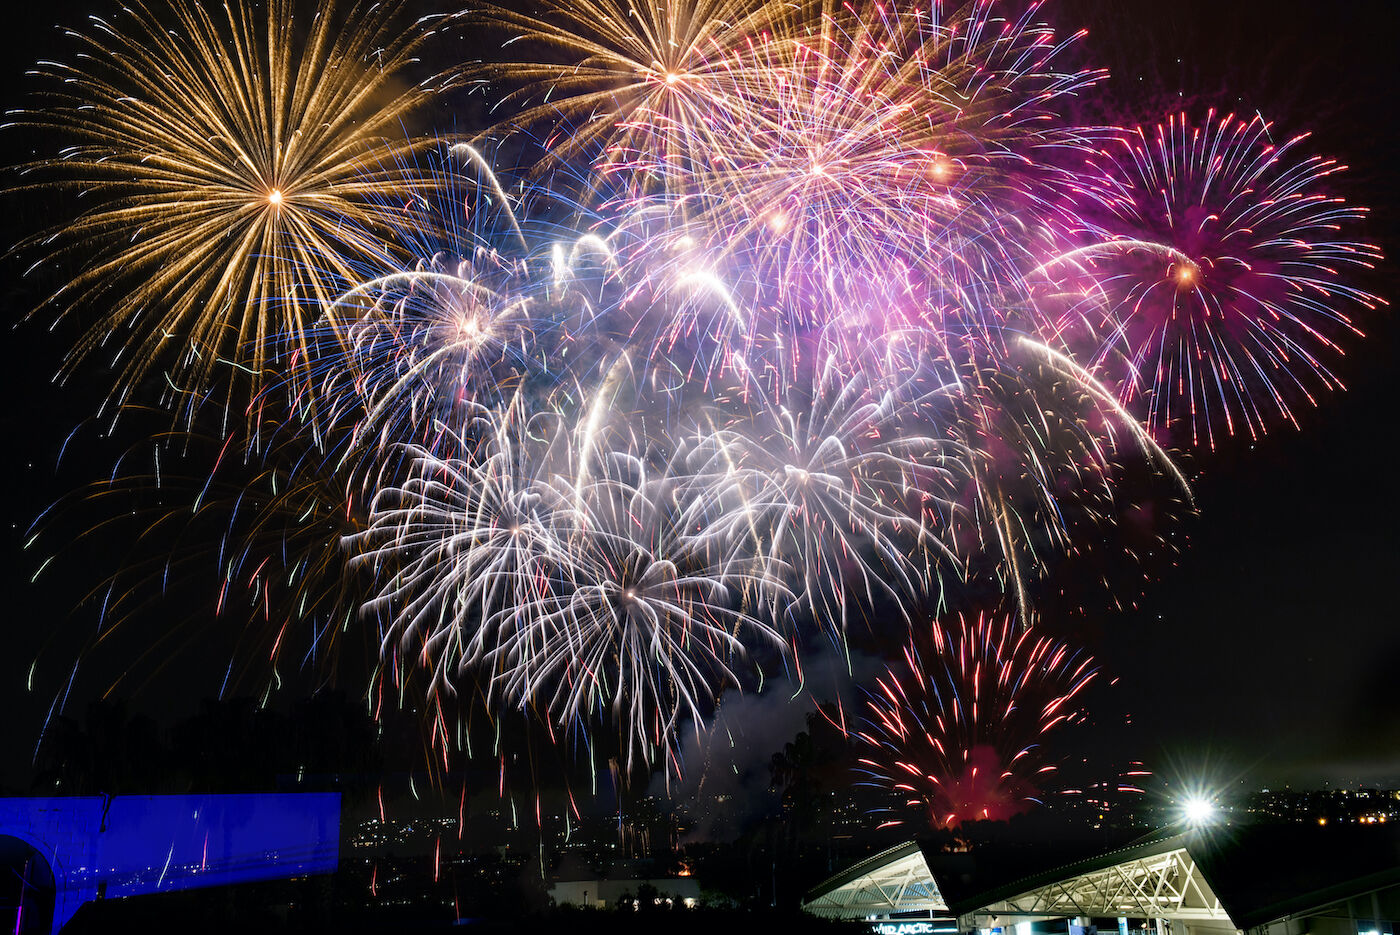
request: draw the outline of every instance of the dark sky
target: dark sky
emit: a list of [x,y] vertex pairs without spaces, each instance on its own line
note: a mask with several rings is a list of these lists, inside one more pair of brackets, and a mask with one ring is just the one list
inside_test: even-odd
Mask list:
[[[1196,485],[1200,515],[1186,523],[1191,543],[1175,569],[1165,569],[1138,611],[1104,616],[1088,628],[1107,671],[1119,678],[1137,722],[1138,753],[1161,773],[1187,775],[1206,767],[1218,778],[1247,786],[1377,781],[1400,787],[1400,632],[1392,600],[1400,574],[1396,482],[1397,329],[1385,311],[1363,325],[1369,337],[1353,343],[1342,369],[1351,391],[1322,398],[1319,410],[1304,414],[1302,430],[1281,429],[1254,446],[1242,442],[1185,460]],[[1205,0],[1051,0],[1046,14],[1065,31],[1086,24],[1085,62],[1108,66],[1115,76],[1097,98],[1117,120],[1154,119],[1174,105],[1260,111],[1287,131],[1313,130],[1319,150],[1337,155],[1352,167],[1340,185],[1349,199],[1375,210],[1367,236],[1400,253],[1395,180],[1397,60],[1394,50],[1400,13],[1394,4]],[[0,788],[19,783],[48,706],[67,678],[72,635],[93,624],[91,611],[69,612],[75,595],[97,582],[99,557],[88,556],[31,585],[39,558],[21,549],[25,527],[59,493],[105,470],[107,450],[77,451],[59,479],[53,466],[62,441],[99,399],[100,381],[91,378],[59,390],[49,381],[64,349],[64,335],[50,336],[40,322],[9,330],[3,436],[7,484],[4,635],[0,647]],[[55,27],[108,7],[65,0],[7,11],[0,62],[0,101],[7,110],[23,100],[20,75],[30,62],[61,49]],[[140,707],[178,717],[215,692],[231,637],[205,625],[187,659],[157,679],[136,699]],[[159,634],[137,630],[129,642],[96,658],[75,683],[69,709],[79,711],[124,659]],[[7,320],[16,321],[36,299],[13,260],[2,267]],[[5,208],[3,240],[10,243],[44,219]],[[1385,297],[1400,295],[1400,280],[1388,261],[1367,287]],[[24,156],[27,140],[5,130],[0,145],[7,163]],[[779,692],[783,723],[799,729],[801,717]],[[30,664],[46,642],[32,692],[24,686]]]
[[[1164,746],[1154,766],[1188,773],[1209,762],[1213,773],[1249,784],[1383,781],[1400,786],[1400,628],[1394,608],[1394,585],[1400,578],[1395,461],[1397,330],[1387,309],[1366,324],[1367,339],[1352,346],[1344,366],[1350,393],[1330,396],[1304,418],[1302,431],[1278,430],[1259,444],[1188,458],[1200,508],[1180,565],[1151,588],[1142,612],[1105,625],[1105,656],[1134,693],[1140,728]],[[1131,109],[1156,89],[1193,106],[1261,112],[1286,134],[1312,130],[1317,147],[1352,166],[1342,189],[1350,199],[1374,209],[1369,235],[1396,256],[1399,201],[1392,168],[1397,138],[1392,113],[1399,81],[1393,47],[1400,11],[1385,3],[1076,3],[1047,6],[1089,26],[1088,46],[1112,72],[1111,94]],[[1394,263],[1386,261],[1372,289],[1388,299],[1397,295]]]

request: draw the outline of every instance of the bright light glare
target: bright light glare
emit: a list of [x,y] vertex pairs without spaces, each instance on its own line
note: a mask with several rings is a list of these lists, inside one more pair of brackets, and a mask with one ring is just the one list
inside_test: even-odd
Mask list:
[[1191,798],[1185,802],[1185,815],[1188,822],[1194,825],[1204,824],[1212,820],[1215,812],[1215,805],[1208,800],[1201,798]]

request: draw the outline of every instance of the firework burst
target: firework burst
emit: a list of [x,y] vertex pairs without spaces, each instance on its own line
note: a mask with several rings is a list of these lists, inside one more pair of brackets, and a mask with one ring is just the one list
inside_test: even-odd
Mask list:
[[1338,339],[1360,333],[1350,316],[1353,309],[1374,309],[1379,300],[1344,281],[1345,270],[1371,266],[1380,256],[1379,248],[1346,237],[1366,213],[1326,190],[1331,177],[1345,169],[1334,160],[1300,154],[1306,135],[1275,144],[1271,125],[1258,117],[1246,119],[1211,112],[1199,126],[1182,113],[1151,129],[1137,128],[1094,165],[1110,183],[1102,205],[1084,205],[1081,215],[1110,237],[1058,256],[1037,271],[1051,276],[1061,297],[1074,295],[1061,327],[1068,336],[1084,327],[1097,343],[1086,364],[1115,384],[1120,399],[1142,412],[1148,426],[1164,436],[1211,447],[1236,431],[1258,436],[1277,418],[1295,422],[1294,408],[1302,401],[1316,404],[1316,391],[1342,386],[1332,368],[1342,352]]
[[859,767],[871,783],[908,795],[909,804],[925,808],[931,826],[949,827],[976,820],[1002,820],[1026,808],[1043,791],[1057,767],[1043,742],[1048,735],[1082,717],[1080,696],[1097,675],[1091,658],[1005,617],[979,616],[948,625],[934,621],[927,633],[919,632],[869,694],[864,725],[854,735],[868,747]]
[[505,419],[484,411],[476,430],[480,438],[468,460],[445,459],[417,448],[407,482],[379,493],[358,563],[374,563],[388,583],[366,612],[389,618],[389,639],[421,645],[421,659],[436,671],[435,685],[450,688],[454,678],[476,678],[490,697],[549,712],[558,723],[612,724],[626,750],[628,767],[674,754],[677,730],[684,719],[700,724],[721,688],[743,683],[734,666],[748,656],[743,636],[781,647],[776,631],[743,609],[738,595],[754,585],[754,576],[703,522],[704,504],[689,475],[670,468],[654,474],[641,460],[610,443],[611,427],[595,424],[590,410],[572,431],[557,418],[523,420],[516,406]]
[[385,582],[377,598],[365,604],[365,613],[387,620],[385,652],[420,645],[422,660],[435,668],[434,684],[449,689],[470,661],[484,654],[487,636],[506,624],[521,606],[532,601],[538,581],[566,558],[567,545],[556,536],[551,501],[543,499],[535,481],[540,459],[548,459],[516,406],[500,416],[477,406],[470,435],[458,438],[454,448],[463,452],[462,458],[443,457],[417,445],[407,449],[408,477],[376,492],[369,528],[348,542],[357,565],[370,565]]
[[308,325],[346,281],[355,281],[356,262],[383,255],[374,205],[403,196],[418,184],[399,170],[411,143],[402,140],[401,120],[430,93],[427,85],[403,87],[402,77],[432,27],[426,19],[402,29],[393,3],[322,10],[305,21],[294,17],[290,0],[271,0],[262,12],[237,4],[216,9],[181,1],[159,11],[139,3],[128,5],[113,23],[95,19],[89,33],[72,33],[81,48],[81,67],[46,63],[37,74],[51,84],[36,107],[12,114],[12,126],[53,132],[73,141],[57,158],[28,165],[34,187],[73,191],[97,205],[28,243],[55,254],[41,262],[75,262],[80,272],[52,297],[62,316],[75,307],[97,309],[98,317],[70,354],[70,368],[118,340],[110,354],[118,378],[113,399],[122,405],[150,372],[165,369],[165,392],[192,411],[215,386],[240,379],[252,386],[248,394],[225,391],[235,412],[273,375],[283,375],[306,361]]
[[488,662],[500,667],[506,697],[538,702],[562,721],[574,719],[611,723],[626,747],[628,769],[638,762],[658,763],[675,753],[677,731],[685,719],[700,727],[724,687],[740,687],[750,640],[778,649],[785,645],[777,632],[743,607],[739,597],[755,578],[693,518],[699,509],[683,475],[651,476],[644,466],[628,456],[609,456],[612,466],[580,488],[557,481],[553,488],[567,499],[569,559],[526,610],[520,624],[501,640]]
[[[684,147],[694,154],[677,221],[689,236],[735,261],[756,284],[784,301],[887,304],[921,302],[930,292],[957,294],[970,283],[1009,278],[1025,232],[1048,203],[1049,180],[1066,181],[1056,166],[1067,149],[1082,145],[1081,133],[1055,125],[1047,102],[1092,84],[1098,73],[1057,68],[1066,44],[1029,12],[1021,19],[1007,20],[996,4],[978,2],[948,13],[935,6],[823,4],[784,21],[736,48],[727,76],[734,88],[713,112],[704,138],[690,138],[690,124],[657,124],[663,140],[649,155]],[[664,169],[642,161],[631,168],[646,173]]]
[[718,398],[719,411],[733,414],[697,446],[723,505],[713,523],[720,534],[746,541],[768,580],[781,577],[778,569],[797,569],[799,603],[784,613],[810,614],[838,641],[842,640],[854,603],[888,601],[896,607],[936,586],[934,567],[952,555],[946,539],[951,522],[950,491],[967,470],[963,450],[938,437],[936,426],[919,420],[918,414],[932,412],[928,399],[947,387],[926,388],[906,373],[886,382],[879,361],[869,361],[841,341],[788,339],[779,343],[770,359],[736,361],[736,385]]
[[[215,578],[219,611],[244,604],[267,626],[273,670],[303,624],[315,659],[343,644],[353,613],[380,658],[371,693],[426,691],[440,752],[508,719],[616,758],[618,771],[680,767],[680,732],[777,664],[798,672],[812,638],[882,640],[988,584],[1020,617],[969,617],[919,633],[870,696],[863,738],[870,780],[905,794],[941,826],[1011,814],[1048,784],[1056,766],[1039,739],[1077,719],[1093,663],[1036,631],[1037,590],[1073,590],[1054,574],[1089,553],[1137,554],[1113,528],[1163,477],[1181,491],[1153,502],[1191,505],[1190,485],[1162,447],[1188,431],[1194,445],[1261,430],[1338,381],[1331,362],[1358,311],[1380,302],[1346,280],[1381,255],[1348,232],[1364,215],[1326,190],[1341,166],[1303,153],[1303,137],[1276,146],[1263,120],[1175,118],[1136,132],[1070,127],[1063,113],[1102,73],[1065,64],[1075,40],[1043,24],[1039,4],[693,0],[541,0],[532,14],[489,2],[449,22],[496,32],[522,61],[467,64],[469,76],[504,93],[495,125],[456,141],[402,142],[402,122],[440,83],[403,86],[418,50],[447,18],[395,28],[398,5],[360,5],[294,20],[291,0],[222,8],[175,0],[159,11],[140,3],[78,35],[80,66],[42,65],[51,90],[13,124],[71,140],[59,158],[28,164],[26,187],[92,204],[25,245],[79,272],[54,295],[59,317],[95,314],[67,366],[110,353],[117,385],[106,403],[129,413],[155,389],[187,424],[154,448],[199,450],[196,411],[218,413],[209,480],[173,509],[157,475],[153,533],[226,514]],[[503,184],[489,158],[520,151],[520,181]],[[108,504],[147,482],[139,476],[93,489]],[[1150,516],[1142,521],[1144,552],[1165,546]],[[126,614],[136,601],[108,586],[112,613]],[[446,700],[464,714],[451,738]]]
[[716,108],[743,103],[728,91],[731,50],[743,39],[793,14],[787,3],[766,2],[755,5],[741,0],[662,0],[658,3],[631,0],[546,0],[537,16],[492,3],[478,5],[468,21],[508,34],[507,44],[565,53],[566,61],[515,61],[481,64],[476,71],[477,80],[516,85],[501,103],[519,108],[486,134],[545,125],[555,130],[543,141],[553,163],[583,154],[591,158],[602,154],[605,163],[625,162],[639,153],[656,154],[657,126],[685,129],[669,139],[685,144],[667,147],[656,165],[655,178],[666,178],[689,163],[692,149],[718,142],[710,130]]
[[344,340],[343,358],[330,365],[322,396],[339,402],[332,422],[355,425],[356,447],[377,447],[409,442],[416,435],[441,436],[442,427],[461,424],[461,411],[472,412],[478,405],[508,398],[531,365],[535,333],[528,297],[497,289],[473,266],[465,261],[442,269],[428,263],[411,272],[391,274],[365,283],[335,301],[330,314],[343,321],[335,330]]

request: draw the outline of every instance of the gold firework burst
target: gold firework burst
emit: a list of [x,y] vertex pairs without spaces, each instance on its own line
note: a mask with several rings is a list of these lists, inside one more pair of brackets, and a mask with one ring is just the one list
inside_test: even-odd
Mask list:
[[[885,303],[920,279],[956,293],[962,284],[1020,260],[1018,231],[1041,218],[1064,176],[1055,167],[1082,146],[1081,130],[1061,126],[1046,103],[1093,83],[1100,73],[1061,66],[1062,50],[1076,38],[1061,39],[1031,11],[1008,20],[1002,5],[982,0],[961,7],[868,0],[819,0],[802,19],[794,18],[742,46],[729,66],[736,97],[750,104],[715,110],[706,132],[719,143],[697,146],[685,187],[696,194],[687,207],[691,238],[727,253],[739,253],[783,294],[828,290],[839,303],[878,284]],[[668,139],[685,129],[670,123],[657,132]]]
[[[472,21],[508,35],[507,45],[521,44],[541,59],[479,64],[474,73],[479,81],[514,86],[501,105],[521,107],[510,118],[485,131],[493,135],[509,129],[545,128],[547,149],[558,160],[599,148],[605,153],[605,165],[626,161],[639,152],[658,159],[651,150],[661,128],[681,130],[664,135],[667,142],[683,139],[688,146],[702,147],[718,143],[706,137],[716,108],[747,104],[735,91],[731,70],[735,51],[749,38],[802,13],[808,2],[733,0],[545,0],[536,16],[488,2],[476,8]],[[687,155],[670,147],[659,160],[662,169]],[[556,53],[566,61],[549,62],[549,53]]]
[[187,412],[220,384],[232,404],[241,385],[251,393],[294,372],[306,361],[310,328],[339,282],[386,250],[375,233],[380,218],[416,184],[406,171],[414,149],[400,123],[429,92],[433,81],[407,85],[401,77],[437,21],[428,19],[399,30],[395,3],[336,9],[329,3],[308,18],[294,17],[291,0],[269,0],[263,10],[176,0],[166,9],[133,3],[111,22],[95,18],[89,31],[69,33],[81,46],[73,64],[45,63],[34,73],[48,84],[32,107],[13,115],[11,127],[56,133],[72,143],[55,157],[26,165],[30,188],[71,191],[96,205],[26,242],[58,265],[78,270],[53,296],[59,318],[81,309],[96,315],[65,363],[66,370],[113,343],[114,400],[124,405],[137,384],[165,368],[165,380]]

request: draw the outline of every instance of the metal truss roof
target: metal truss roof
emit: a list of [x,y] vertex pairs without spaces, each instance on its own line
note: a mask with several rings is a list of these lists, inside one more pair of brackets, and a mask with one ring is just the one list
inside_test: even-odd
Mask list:
[[964,931],[1038,919],[1073,917],[1099,918],[1127,917],[1222,923],[1231,928],[1235,927],[1185,845],[1170,847],[1152,847],[1111,855],[1089,863],[1065,868],[1057,875],[1046,875],[1022,882],[1020,892],[1001,895],[980,908],[959,915],[959,928]]
[[921,849],[916,842],[909,842],[862,861],[818,887],[804,904],[805,911],[824,917],[846,919],[887,918],[895,914],[922,912],[947,913],[948,907],[936,883]]

